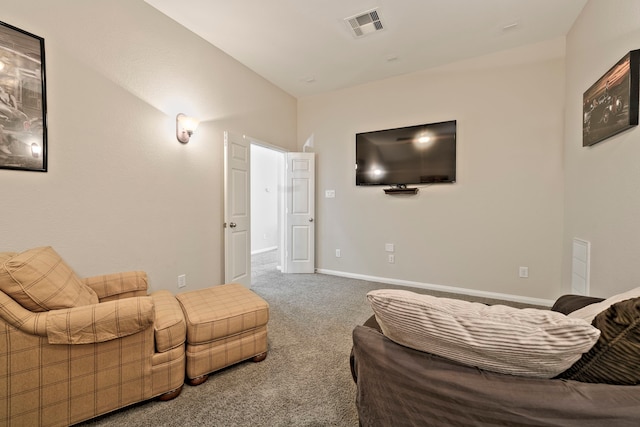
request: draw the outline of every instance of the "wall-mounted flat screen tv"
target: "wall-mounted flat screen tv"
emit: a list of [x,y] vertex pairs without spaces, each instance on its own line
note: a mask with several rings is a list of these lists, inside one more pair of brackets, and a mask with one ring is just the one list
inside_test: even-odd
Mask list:
[[456,120],[384,130],[365,132],[356,134],[356,185],[387,185],[401,187],[411,184],[453,183],[456,179]]

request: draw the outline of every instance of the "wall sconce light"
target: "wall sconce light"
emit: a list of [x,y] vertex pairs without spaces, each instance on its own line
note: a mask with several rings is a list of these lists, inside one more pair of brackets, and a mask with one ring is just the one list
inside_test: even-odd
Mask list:
[[178,141],[184,144],[189,142],[190,138],[199,124],[199,120],[195,118],[184,115],[186,114],[179,113],[176,118],[176,134]]

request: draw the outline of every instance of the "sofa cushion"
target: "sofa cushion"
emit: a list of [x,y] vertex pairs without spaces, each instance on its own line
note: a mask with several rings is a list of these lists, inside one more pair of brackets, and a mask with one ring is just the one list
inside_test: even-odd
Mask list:
[[28,310],[39,312],[64,308],[70,308],[85,305],[98,303],[98,297],[94,291],[82,283],[73,271],[51,247],[41,247],[28,250],[19,254],[15,254],[0,264],[0,289]]
[[614,304],[596,316],[592,324],[602,332],[595,345],[586,353],[571,367],[558,377],[569,379],[585,382],[615,384],[622,385],[635,385],[640,383],[640,298],[633,298]]
[[598,314],[606,310],[615,303],[623,301],[632,298],[640,297],[640,287],[610,297],[600,302],[588,305],[567,315],[573,318],[581,318],[591,323]]
[[378,290],[369,292],[367,296],[383,332],[390,339],[402,345],[448,358],[455,361],[483,369],[507,374],[543,378],[551,378],[566,370],[594,345],[600,333],[598,329],[581,319],[572,319],[563,314],[550,311],[529,308],[519,309],[502,305],[487,306],[483,304],[419,294],[401,290]]

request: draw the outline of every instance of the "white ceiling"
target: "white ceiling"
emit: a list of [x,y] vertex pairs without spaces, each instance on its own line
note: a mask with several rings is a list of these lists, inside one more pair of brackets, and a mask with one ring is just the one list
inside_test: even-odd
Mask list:
[[[534,43],[566,35],[587,0],[210,0],[144,0],[149,4],[200,36],[293,96],[302,97],[356,85],[425,69],[518,46]],[[344,19],[375,8],[378,12],[386,29],[360,38],[353,37]]]

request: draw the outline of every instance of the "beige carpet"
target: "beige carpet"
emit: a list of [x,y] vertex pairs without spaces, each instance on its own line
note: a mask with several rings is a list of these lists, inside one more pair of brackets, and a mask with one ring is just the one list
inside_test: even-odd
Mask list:
[[[329,426],[359,426],[355,404],[355,386],[351,378],[349,363],[352,329],[370,317],[372,313],[365,296],[369,290],[384,288],[399,288],[389,285],[317,274],[285,275],[277,272],[274,252],[255,257],[253,290],[270,303],[269,344],[269,356],[261,363],[245,362],[216,373],[205,383],[196,387],[185,385],[181,396],[169,402],[147,402],[103,416],[83,424],[87,425],[124,427],[133,426]],[[425,291],[411,288],[410,290],[439,296],[460,297],[456,295]],[[470,300],[492,303],[497,301],[469,298]],[[522,304],[504,303],[517,306]]]

